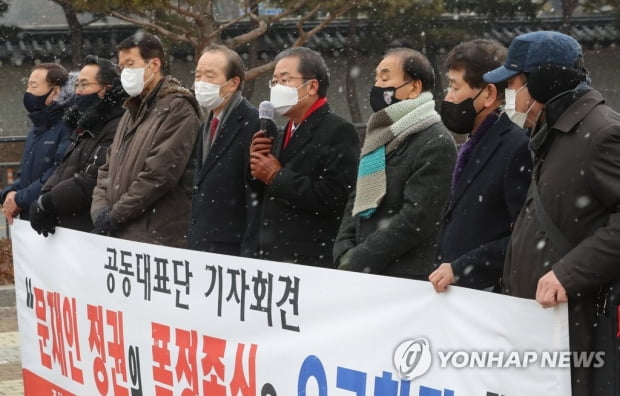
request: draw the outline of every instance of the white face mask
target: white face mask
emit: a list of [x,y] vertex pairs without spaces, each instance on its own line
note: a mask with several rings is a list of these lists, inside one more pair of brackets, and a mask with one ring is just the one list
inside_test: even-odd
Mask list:
[[[142,68],[124,68],[121,73],[121,83],[123,88],[129,96],[134,97],[139,95],[143,92],[145,84],[144,78],[145,70],[148,64]],[[148,79],[150,79],[153,75]]]
[[[298,89],[305,85],[310,81],[308,81],[297,88],[295,87],[290,87],[279,84],[272,87],[270,91],[270,102],[273,104],[276,115],[282,116],[284,115],[301,100],[298,97]],[[305,97],[301,99],[302,101]]]
[[194,89],[195,91],[195,96],[200,106],[210,111],[219,107],[223,103],[226,98],[220,96],[220,88],[229,83],[227,82],[221,85],[211,83],[207,82],[199,81],[195,83]]
[[511,89],[505,89],[505,112],[511,121],[515,124],[521,128],[523,128],[527,119],[527,115],[532,108],[535,103],[535,101],[526,112],[516,112],[516,99],[518,92],[522,90],[528,84],[525,84],[517,90]]

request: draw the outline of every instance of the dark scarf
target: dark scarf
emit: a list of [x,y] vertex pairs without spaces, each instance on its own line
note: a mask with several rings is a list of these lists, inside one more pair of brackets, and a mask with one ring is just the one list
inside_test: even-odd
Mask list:
[[542,152],[550,131],[561,116],[576,100],[592,89],[586,80],[573,89],[560,93],[546,103],[543,109],[545,116],[545,120],[539,123],[533,128],[530,141],[530,148],[538,157]]
[[111,119],[118,117],[124,111],[122,104],[128,96],[122,87],[119,80],[114,83],[111,89],[107,91],[101,101],[91,108],[81,113],[76,107],[72,106],[67,109],[63,117],[63,122],[73,130],[79,129],[81,131],[89,131],[93,133],[100,131],[105,124]]
[[47,130],[59,122],[62,118],[65,106],[57,102],[53,102],[52,104],[39,111],[33,112],[27,115],[31,121],[34,127],[35,133],[41,132]]
[[453,172],[451,189],[453,194],[455,193],[456,187],[473,151],[475,147],[482,139],[487,132],[495,123],[499,116],[499,111],[495,111],[488,115],[469,138],[460,148],[458,154],[456,163]]

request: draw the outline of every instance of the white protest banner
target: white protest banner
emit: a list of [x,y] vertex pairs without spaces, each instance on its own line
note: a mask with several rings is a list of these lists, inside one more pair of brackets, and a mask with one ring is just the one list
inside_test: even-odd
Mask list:
[[544,310],[536,302],[453,287],[445,294],[435,294],[430,283],[212,254],[125,241],[60,228],[47,239],[34,233],[27,222],[16,221],[12,228],[19,327],[26,395],[97,395],[296,396],[465,396],[570,395],[567,310],[565,306]]

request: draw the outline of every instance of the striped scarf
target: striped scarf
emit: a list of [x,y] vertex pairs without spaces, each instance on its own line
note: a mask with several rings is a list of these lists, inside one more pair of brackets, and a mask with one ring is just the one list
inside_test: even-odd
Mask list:
[[441,120],[435,109],[435,104],[431,92],[424,92],[415,99],[406,100],[393,104],[384,109],[372,114],[368,122],[365,138],[362,148],[359,166],[355,200],[352,212],[353,216],[357,215],[363,218],[369,218],[376,210],[386,193],[386,154],[393,150],[409,136],[424,130]]

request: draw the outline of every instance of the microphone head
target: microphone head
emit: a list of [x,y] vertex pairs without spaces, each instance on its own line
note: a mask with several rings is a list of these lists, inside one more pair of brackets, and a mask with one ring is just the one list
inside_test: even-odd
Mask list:
[[273,120],[275,111],[274,106],[271,102],[267,101],[262,101],[259,105],[259,118],[262,119],[266,119]]

